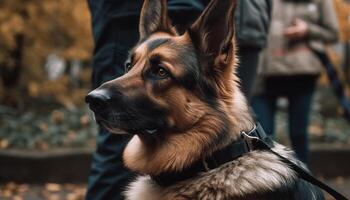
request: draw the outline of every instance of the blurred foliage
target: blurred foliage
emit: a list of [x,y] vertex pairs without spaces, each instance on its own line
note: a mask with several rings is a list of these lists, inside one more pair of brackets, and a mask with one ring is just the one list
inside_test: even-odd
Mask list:
[[3,115],[0,119],[0,149],[14,148],[46,150],[50,148],[63,147],[93,147],[95,142],[95,137],[97,132],[96,125],[92,120],[91,122],[92,117],[88,113],[87,109],[77,109],[73,111],[61,108],[53,110],[51,113],[39,113],[31,111],[23,113],[16,112],[16,110],[6,107],[0,107],[0,115]]
[[[53,101],[71,108],[75,105],[81,103],[86,90],[81,90],[78,88],[73,88],[69,81],[67,76],[54,81],[48,80],[43,67],[46,57],[51,54],[55,54],[63,58],[68,61],[75,59],[84,61],[88,61],[91,55],[92,46],[91,27],[91,22],[86,0],[1,0],[0,5],[0,72],[2,76],[2,86],[0,83],[0,100],[3,104],[23,108],[27,108],[32,106],[31,102],[35,101],[39,98],[49,98]],[[85,70],[80,77],[84,83],[90,83],[90,70]]]
[[33,0],[4,0],[0,2],[0,39],[0,62],[4,62],[11,63],[11,58],[8,58],[8,51],[16,48],[16,44],[15,39],[17,35],[24,35],[26,42],[25,48],[27,48],[26,63],[32,65],[40,65],[42,61],[49,53],[54,51],[60,54],[67,59],[88,59],[90,55],[90,51],[92,47],[90,25],[90,15],[87,8],[86,0]]
[[350,2],[348,2],[345,0],[334,0],[334,2],[338,17],[340,26],[340,32],[341,40],[344,41],[349,41],[350,39]]

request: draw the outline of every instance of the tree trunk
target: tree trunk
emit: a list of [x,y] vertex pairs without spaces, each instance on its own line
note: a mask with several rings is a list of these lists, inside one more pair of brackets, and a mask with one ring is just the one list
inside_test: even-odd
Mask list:
[[0,73],[2,81],[4,86],[9,89],[13,88],[18,84],[20,77],[20,76],[22,69],[23,50],[24,44],[24,35],[20,34],[16,36],[16,48],[10,52],[10,58],[12,61],[9,67],[7,64],[7,66],[3,64],[0,68]]

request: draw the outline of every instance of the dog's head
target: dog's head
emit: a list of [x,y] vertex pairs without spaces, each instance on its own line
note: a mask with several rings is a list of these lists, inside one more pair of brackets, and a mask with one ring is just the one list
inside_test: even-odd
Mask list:
[[[234,74],[234,67],[236,63],[234,36],[234,8],[237,0],[212,0],[203,13],[184,34],[179,35],[170,23],[167,13],[166,0],[145,0],[141,13],[139,29],[140,33],[140,41],[131,51],[125,66],[125,75],[112,81],[107,82],[89,94],[86,99],[95,114],[96,120],[103,126],[114,133],[126,132],[135,135],[129,152],[138,152],[136,157],[148,156],[141,152],[148,148],[153,149],[164,144],[179,143],[180,147],[172,144],[173,149],[183,148],[183,139],[189,146],[198,145],[209,146],[217,140],[219,134],[227,129],[227,122],[231,120],[227,113],[233,105],[234,91],[237,87],[236,78]],[[150,173],[150,170],[140,170],[140,166],[134,168],[130,162],[126,161],[127,165],[136,170]],[[192,147],[200,155],[204,147],[197,149]],[[126,153],[128,158],[134,153]],[[143,146],[137,149],[135,145]],[[168,146],[166,151],[171,151]],[[186,152],[191,151],[184,148]],[[131,158],[137,160],[142,158]],[[182,166],[186,165],[184,160]]]

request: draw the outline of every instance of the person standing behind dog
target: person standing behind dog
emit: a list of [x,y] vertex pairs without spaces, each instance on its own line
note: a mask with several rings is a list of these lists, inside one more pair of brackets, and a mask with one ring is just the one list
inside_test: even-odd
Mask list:
[[[105,82],[123,75],[124,73],[124,63],[127,57],[128,51],[138,40],[138,17],[143,1],[141,0],[88,0],[90,10],[92,17],[92,24],[95,46],[92,65],[93,65],[93,72],[92,77],[93,87],[96,88]],[[121,192],[124,190],[128,182],[133,178],[133,174],[124,167],[122,161],[122,151],[130,138],[127,136],[113,135],[101,127],[97,139],[97,151],[93,154],[91,170],[86,197],[87,200],[123,199]],[[239,71],[239,75],[243,80],[243,88],[247,95],[250,95],[251,86],[255,77],[259,54],[261,49],[265,47],[270,19],[271,0],[240,0],[238,4],[236,20],[237,24],[236,28],[241,60],[241,65]],[[185,30],[188,25],[201,13],[210,0],[168,0],[168,5],[169,13],[174,25],[181,31]]]
[[274,0],[271,24],[267,48],[262,59],[261,80],[256,93],[252,100],[252,106],[257,116],[258,120],[268,134],[274,135],[274,118],[276,110],[276,102],[278,97],[285,96],[289,102],[289,133],[292,145],[299,159],[306,163],[308,162],[308,132],[307,132],[313,94],[316,86],[317,80],[322,68],[321,62],[313,51],[324,52],[326,44],[336,42],[338,38],[338,26],[335,12],[332,0]]

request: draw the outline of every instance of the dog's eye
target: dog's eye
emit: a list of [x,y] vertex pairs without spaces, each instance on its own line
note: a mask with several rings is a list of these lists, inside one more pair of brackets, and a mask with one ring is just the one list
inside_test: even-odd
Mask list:
[[160,67],[158,71],[158,76],[160,77],[164,77],[168,76],[168,73],[164,68]]
[[131,70],[132,66],[130,62],[126,62],[125,65],[125,73],[129,72]]
[[168,71],[163,67],[162,66],[158,66],[154,71],[153,69],[153,74],[157,76],[159,78],[163,79],[168,77],[169,75]]

